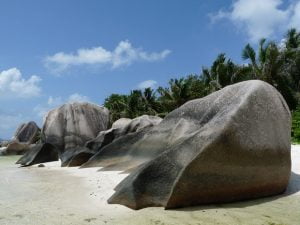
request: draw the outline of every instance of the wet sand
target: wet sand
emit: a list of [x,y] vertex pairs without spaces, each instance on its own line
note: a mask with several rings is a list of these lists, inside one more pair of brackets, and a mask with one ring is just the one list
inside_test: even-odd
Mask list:
[[114,193],[113,188],[128,175],[116,171],[98,172],[98,168],[79,169],[75,168],[59,168],[59,162],[46,163],[44,167],[37,167],[19,168],[14,163],[19,157],[0,157],[0,225],[52,225],[111,224],[120,225],[125,224],[136,225],[181,225],[185,224],[206,225],[222,224],[227,225],[300,225],[300,146],[292,146],[293,171],[288,189],[283,195],[255,200],[226,204],[210,205],[172,210],[165,210],[160,207],[148,208],[136,211],[132,210],[121,205],[109,205],[106,201]]

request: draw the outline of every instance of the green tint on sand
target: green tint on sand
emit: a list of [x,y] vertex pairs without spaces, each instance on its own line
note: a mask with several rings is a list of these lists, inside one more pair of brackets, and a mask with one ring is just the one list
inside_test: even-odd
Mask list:
[[160,207],[148,208],[137,211],[132,210],[120,205],[110,205],[105,202],[113,193],[113,188],[128,175],[113,171],[98,172],[96,168],[81,169],[75,168],[59,168],[59,162],[47,163],[41,168],[36,167],[20,168],[14,164],[19,157],[14,156],[8,157],[0,157],[0,225],[7,225],[79,225],[84,224],[147,225],[182,225],[186,224],[205,225],[240,225],[300,225],[300,146],[293,146],[292,154],[293,164],[293,171],[288,191],[283,195],[255,200],[228,204],[223,204],[186,208],[174,210],[165,210]]

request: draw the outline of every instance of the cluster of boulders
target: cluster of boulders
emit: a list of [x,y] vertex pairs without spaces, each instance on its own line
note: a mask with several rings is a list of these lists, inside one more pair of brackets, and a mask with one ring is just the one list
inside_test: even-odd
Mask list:
[[3,149],[2,154],[24,154],[16,163],[24,166],[28,166],[40,163],[54,161],[61,159],[61,166],[79,166],[86,162],[106,145],[112,142],[116,139],[129,133],[133,133],[138,131],[158,124],[162,119],[158,117],[145,115],[133,119],[123,118],[115,121],[110,129],[108,129],[109,123],[109,111],[104,107],[89,103],[67,103],[58,108],[54,109],[47,114],[41,131],[34,122],[20,125],[11,141],[7,143],[7,147]]
[[[136,209],[152,206],[162,206],[166,208],[174,208],[209,203],[221,203],[267,196],[281,193],[286,189],[291,171],[290,140],[290,128],[291,116],[287,104],[279,92],[273,86],[261,81],[246,81],[226,87],[203,98],[190,101],[168,114],[163,120],[159,117],[146,115],[133,119],[123,118],[117,121],[109,129],[109,111],[103,107],[87,103],[78,103],[66,104],[49,112],[40,134],[41,139],[38,143],[30,147],[18,162],[24,166],[60,159],[63,166],[100,167],[104,170],[125,170],[131,174],[117,186],[115,194],[109,199],[110,203],[122,204],[131,208]],[[19,144],[32,134],[25,134],[18,138]]]
[[17,129],[11,141],[3,141],[1,142],[0,155],[19,155],[23,154],[28,151],[31,147],[32,146],[39,141],[40,137],[40,129],[35,122],[31,121],[30,122],[21,124]]

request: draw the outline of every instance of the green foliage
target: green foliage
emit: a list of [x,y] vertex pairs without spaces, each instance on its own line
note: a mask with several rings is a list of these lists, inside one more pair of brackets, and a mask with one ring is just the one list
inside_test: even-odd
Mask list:
[[113,94],[107,98],[105,99],[104,106],[110,110],[110,114],[111,122],[113,122],[120,118],[125,117],[126,110],[128,106],[127,105],[128,100],[128,96],[125,95]]
[[113,94],[106,99],[104,105],[111,111],[111,123],[122,117],[133,118],[144,114],[153,115],[157,115],[163,117],[168,113],[190,100],[203,97],[228,85],[242,81],[253,79],[259,79],[269,83],[277,89],[285,99],[289,107],[293,112],[292,139],[295,142],[300,142],[300,108],[296,108],[300,102],[300,33],[296,29],[292,29],[287,32],[285,39],[285,43],[278,45],[277,43],[263,39],[258,43],[258,49],[256,50],[248,43],[242,51],[242,59],[247,61],[242,65],[236,64],[223,53],[219,54],[212,64],[209,68],[203,68],[200,75],[193,74],[185,77],[170,80],[167,87],[160,87],[155,90],[148,88],[141,90],[133,90],[127,95]]
[[294,49],[299,47],[300,45],[300,32],[296,32],[298,31],[294,28],[293,28],[289,30],[286,35],[286,47],[289,49]]
[[295,143],[300,143],[300,107],[296,107],[298,108],[294,111],[293,110],[292,117],[292,132],[291,134],[292,138],[292,142]]
[[207,89],[202,78],[196,75],[190,75],[185,78],[175,79],[171,79],[169,82],[169,86],[165,88],[161,87],[158,88],[157,91],[159,95],[158,101],[162,107],[163,112],[160,113],[166,113],[171,111],[180,106],[186,102],[192,99],[199,98],[207,95],[208,93]]
[[134,118],[141,115],[145,114],[150,115],[157,115],[161,110],[161,106],[156,97],[154,90],[150,88],[147,88],[143,90],[132,90],[129,95],[125,95],[113,94],[109,96],[109,97],[105,99],[104,106],[110,110],[111,118],[111,122],[113,122],[120,118],[124,117],[129,118]]

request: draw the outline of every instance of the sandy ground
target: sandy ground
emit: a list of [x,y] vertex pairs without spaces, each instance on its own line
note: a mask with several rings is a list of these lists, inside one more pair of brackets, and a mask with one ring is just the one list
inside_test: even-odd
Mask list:
[[61,168],[59,162],[46,163],[44,167],[36,167],[20,168],[13,164],[19,157],[0,157],[0,225],[54,225],[109,224],[120,225],[125,224],[136,225],[182,225],[186,224],[205,225],[214,225],[218,224],[231,225],[245,224],[250,225],[300,225],[300,146],[292,146],[293,171],[288,189],[285,194],[274,197],[228,204],[210,205],[172,210],[165,210],[160,207],[148,208],[136,211],[132,210],[121,205],[109,205],[106,201],[114,193],[113,188],[128,175],[116,171],[110,172],[98,172],[99,168],[80,169],[76,168]]

